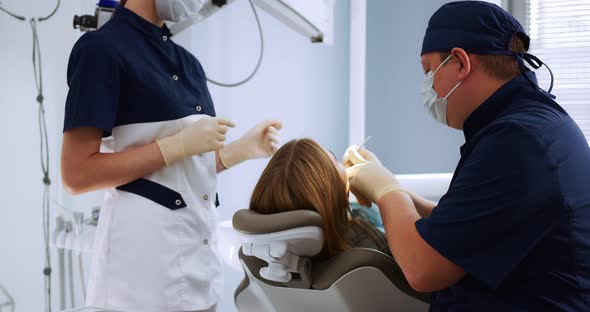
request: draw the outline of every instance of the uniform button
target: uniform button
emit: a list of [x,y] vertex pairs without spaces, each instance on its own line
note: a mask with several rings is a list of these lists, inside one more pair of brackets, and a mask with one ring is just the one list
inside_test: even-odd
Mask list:
[[180,206],[182,203],[183,202],[179,199],[178,198],[175,202],[177,206]]
[[168,37],[164,35],[163,37],[163,41],[166,42],[168,39]]
[[208,240],[206,239],[204,239],[203,243],[207,245],[208,244]]
[[207,194],[206,193],[203,197],[204,200],[208,200],[209,198]]
[[172,78],[176,81],[178,81],[179,77],[177,75],[173,75]]
[[197,112],[201,112],[202,111],[202,107],[201,106],[197,106],[196,108]]

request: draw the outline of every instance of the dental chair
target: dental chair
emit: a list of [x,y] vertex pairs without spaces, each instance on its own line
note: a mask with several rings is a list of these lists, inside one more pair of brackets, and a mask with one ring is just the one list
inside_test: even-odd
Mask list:
[[351,248],[344,252],[325,260],[314,260],[314,256],[320,253],[323,247],[322,219],[316,211],[302,210],[266,215],[259,214],[251,210],[240,210],[233,215],[233,227],[246,239],[238,255],[246,276],[236,290],[234,300],[239,312],[288,311],[428,311],[428,305],[403,293],[393,284],[400,275],[399,268],[391,257],[375,250],[364,248]]

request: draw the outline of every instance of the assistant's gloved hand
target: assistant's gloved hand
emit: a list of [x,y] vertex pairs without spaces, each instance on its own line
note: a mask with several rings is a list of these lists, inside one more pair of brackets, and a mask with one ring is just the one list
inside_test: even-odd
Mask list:
[[258,158],[269,157],[273,155],[279,147],[280,141],[280,136],[278,130],[282,129],[282,123],[277,120],[268,120],[261,123],[249,130],[239,139],[228,144],[218,152],[222,164],[227,169],[247,160]]
[[206,116],[178,132],[177,134],[158,140],[156,140],[165,161],[166,165],[170,165],[180,159],[187,157],[217,150],[223,147],[225,140],[228,127],[235,127],[234,123],[228,120],[216,117],[212,117]]
[[393,174],[383,166],[375,155],[371,152],[365,149],[357,151],[358,147],[352,145],[346,152],[344,157],[346,172],[350,182],[351,189],[355,195],[371,202],[376,203],[385,195],[394,191],[409,193],[403,189]]

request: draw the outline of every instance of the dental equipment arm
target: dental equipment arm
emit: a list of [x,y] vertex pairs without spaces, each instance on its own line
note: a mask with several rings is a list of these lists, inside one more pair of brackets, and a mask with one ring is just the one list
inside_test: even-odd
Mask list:
[[[334,10],[335,0],[323,0],[319,1],[299,0],[252,0],[253,4],[257,6],[276,18],[284,24],[314,42],[332,44],[334,31]],[[74,16],[74,28],[78,28],[84,31],[96,30],[106,23],[110,18],[119,2],[119,0],[99,0],[96,10],[94,15]],[[202,5],[198,13],[190,18],[170,26],[170,30],[174,34],[180,33],[192,26],[205,20],[218,12],[227,5],[237,0],[201,0]]]
[[[302,35],[310,39],[311,42],[315,42],[331,44],[333,40],[333,21],[335,0],[310,1],[306,0],[252,0],[254,4],[276,18],[283,23]],[[206,0],[197,14],[191,18],[172,25],[170,29],[173,34],[178,34],[192,26],[203,21],[216,13],[226,5],[236,0]]]

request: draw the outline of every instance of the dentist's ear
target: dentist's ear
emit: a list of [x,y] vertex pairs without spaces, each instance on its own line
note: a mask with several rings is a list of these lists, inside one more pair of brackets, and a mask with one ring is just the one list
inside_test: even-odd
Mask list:
[[458,75],[458,80],[461,81],[465,80],[469,74],[471,70],[471,60],[467,52],[464,50],[460,48],[453,48],[451,51],[452,58],[456,60],[459,64],[460,68]]

